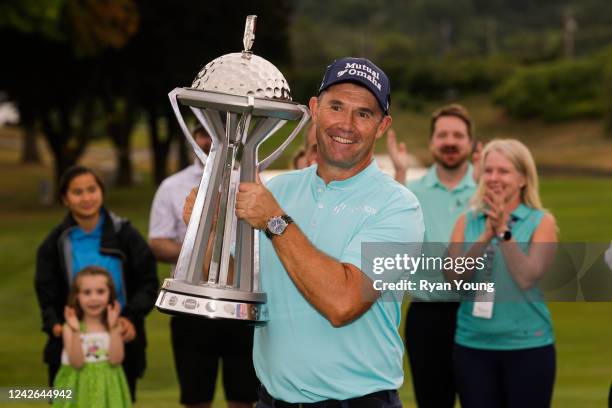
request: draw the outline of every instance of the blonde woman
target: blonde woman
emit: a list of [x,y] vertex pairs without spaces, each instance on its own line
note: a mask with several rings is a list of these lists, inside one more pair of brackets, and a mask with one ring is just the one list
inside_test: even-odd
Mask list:
[[458,311],[454,358],[455,372],[461,404],[464,408],[501,406],[512,407],[550,407],[554,381],[556,363],[552,323],[548,309],[541,297],[537,284],[550,264],[557,239],[557,229],[554,217],[542,208],[538,190],[538,178],[535,163],[528,149],[519,140],[492,140],[482,151],[481,176],[477,190],[472,200],[472,209],[457,219],[450,241],[461,245],[451,245],[451,256],[486,257],[485,268],[471,273],[450,273],[453,279],[494,282],[495,292],[479,291],[473,300],[462,302]]

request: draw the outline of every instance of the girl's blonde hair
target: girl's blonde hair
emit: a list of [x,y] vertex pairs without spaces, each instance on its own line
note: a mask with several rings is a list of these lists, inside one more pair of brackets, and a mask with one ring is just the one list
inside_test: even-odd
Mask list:
[[527,206],[536,209],[541,209],[543,208],[539,193],[539,183],[536,166],[533,158],[528,148],[522,143],[515,139],[495,139],[485,145],[482,153],[480,161],[481,176],[478,185],[477,190],[471,201],[472,207],[476,210],[482,210],[485,206],[484,202],[485,186],[482,174],[484,170],[484,165],[487,155],[494,151],[499,153],[511,161],[515,168],[525,179],[525,185],[521,190],[521,201]]
[[[88,266],[77,273],[77,274],[72,284],[68,299],[68,306],[69,306],[75,309],[77,317],[80,322],[83,319],[84,313],[78,301],[78,295],[80,291],[80,282],[84,276],[104,276],[106,279],[106,284],[109,291],[109,304],[113,304],[117,298],[115,287],[110,273],[104,268],[96,266]],[[105,325],[107,324],[107,311],[105,308],[102,318]]]

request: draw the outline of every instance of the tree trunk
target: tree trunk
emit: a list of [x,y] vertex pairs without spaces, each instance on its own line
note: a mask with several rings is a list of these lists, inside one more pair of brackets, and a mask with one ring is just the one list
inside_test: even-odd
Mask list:
[[[71,107],[61,107],[59,112],[46,112],[42,119],[42,127],[43,133],[50,147],[54,160],[54,184],[57,188],[61,176],[69,167],[75,164],[84,151],[88,141],[89,132],[85,131],[86,127],[77,128],[73,127],[70,118],[73,113]],[[93,104],[89,103],[85,106],[83,113],[83,123],[90,124],[93,116]],[[53,115],[59,117],[57,120],[52,120]],[[55,187],[56,195],[58,189]]]
[[131,186],[133,183],[133,165],[131,159],[131,136],[135,121],[135,109],[132,102],[128,99],[121,101],[116,101],[111,97],[106,98],[107,122],[107,130],[114,144],[117,161],[117,171],[115,179],[115,184],[119,186]]
[[155,106],[149,105],[147,108],[149,129],[150,133],[150,147],[151,147],[153,163],[152,162],[154,180],[157,186],[165,179],[167,172],[167,159],[169,147],[169,139],[168,134],[165,140],[162,140],[159,129],[158,120],[158,112]]
[[572,8],[569,7],[564,10],[564,47],[564,54],[565,58],[570,59],[574,57],[575,34],[577,29],[577,25]]
[[41,161],[37,146],[37,132],[33,122],[31,121],[24,121],[23,126],[23,142],[22,147],[21,162],[25,164],[40,164]]
[[119,146],[116,146],[116,151],[117,161],[118,165],[117,172],[115,179],[115,184],[119,186],[131,186],[133,183],[133,168],[130,154],[130,150],[129,141],[127,141],[127,144],[123,144]]
[[494,17],[486,18],[485,25],[486,44],[487,50],[487,55],[490,56],[496,55],[498,50],[497,43],[497,23]]
[[[55,187],[53,190],[58,194],[59,181],[62,175],[69,167],[75,164],[85,149],[86,144],[86,140],[77,138],[75,142],[73,136],[75,131],[69,126],[70,121],[65,119],[60,121],[54,126],[52,122],[46,115],[43,119],[43,133],[51,149],[51,153],[53,156],[53,183]],[[69,116],[69,114],[62,112],[60,116]]]
[[440,54],[443,56],[447,56],[452,50],[452,26],[451,22],[447,20],[442,20],[439,25],[440,39]]

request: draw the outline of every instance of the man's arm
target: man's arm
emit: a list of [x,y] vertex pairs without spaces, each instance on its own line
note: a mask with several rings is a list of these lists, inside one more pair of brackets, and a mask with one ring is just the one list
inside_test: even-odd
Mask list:
[[[338,327],[348,323],[363,314],[381,294],[373,288],[372,281],[352,264],[344,264],[320,251],[313,246],[296,224],[290,224],[283,235],[272,238],[273,245],[288,274],[304,297],[334,326]],[[237,217],[245,219],[253,228],[264,229],[269,218],[280,215],[284,213],[269,190],[259,183],[240,183],[236,204]]]
[[151,249],[154,255],[158,262],[161,262],[175,264],[178,260],[181,248],[181,244],[180,244],[172,239],[166,238],[150,238],[148,242]]
[[173,193],[170,187],[171,184],[164,182],[159,188],[155,195],[151,208],[149,223],[148,243],[157,261],[166,263],[175,264],[178,260],[181,248],[181,244],[175,239],[177,234],[177,224],[182,221],[176,217],[171,198]]
[[273,237],[272,242],[276,252],[292,280],[298,289],[311,304],[336,327],[349,323],[369,309],[381,293],[373,288],[372,282],[362,271],[352,264],[342,263],[320,251],[312,245],[296,224],[291,224],[282,235]]

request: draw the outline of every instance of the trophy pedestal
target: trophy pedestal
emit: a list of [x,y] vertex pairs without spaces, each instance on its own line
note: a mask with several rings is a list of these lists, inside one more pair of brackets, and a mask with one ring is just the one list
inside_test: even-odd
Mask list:
[[261,292],[247,292],[217,287],[205,284],[199,285],[192,285],[173,279],[165,279],[156,302],[156,308],[162,312],[170,314],[181,314],[205,317],[215,319],[223,319],[241,321],[256,325],[261,325],[266,323],[268,319],[266,305],[266,294]]

